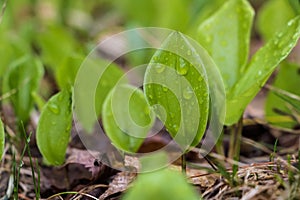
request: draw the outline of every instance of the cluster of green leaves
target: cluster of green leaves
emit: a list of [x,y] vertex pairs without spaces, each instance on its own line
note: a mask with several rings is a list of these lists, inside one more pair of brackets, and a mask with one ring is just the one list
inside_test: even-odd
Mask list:
[[[300,91],[298,86],[300,79],[299,69],[300,69],[299,63],[292,63],[287,59],[281,63],[278,73],[272,85],[281,89],[280,92],[271,90],[268,94],[266,102],[265,113],[266,111],[266,120],[272,124],[279,126],[282,126],[287,128],[291,128],[299,123],[295,115],[294,107],[297,111],[297,101],[289,97],[292,95],[300,95]],[[267,41],[269,40],[274,32],[284,29],[285,24],[290,20],[298,15],[299,15],[300,7],[299,1],[295,0],[283,1],[285,0],[270,0],[262,7],[260,12],[258,16],[258,22],[257,27],[264,40]],[[281,12],[274,16],[273,13],[280,9]],[[288,93],[294,93],[292,94],[286,94]]]
[[[11,93],[10,100],[19,123],[28,122],[35,103],[42,106],[41,113],[36,133],[37,144],[46,162],[52,165],[61,165],[64,161],[72,127],[73,101],[74,95],[79,104],[85,104],[83,96],[95,98],[96,118],[101,117],[107,135],[115,146],[127,152],[137,152],[157,116],[162,121],[170,134],[185,153],[191,147],[196,146],[202,138],[208,121],[210,106],[210,85],[212,81],[207,73],[214,65],[212,59],[219,70],[224,82],[226,93],[226,111],[225,125],[235,124],[241,117],[246,107],[263,86],[280,62],[285,59],[296,44],[300,36],[299,1],[271,0],[266,3],[259,14],[257,27],[266,43],[248,60],[254,12],[249,2],[244,0],[181,1],[177,0],[162,4],[158,1],[113,1],[112,4],[104,1],[104,5],[116,6],[129,21],[128,26],[143,25],[153,25],[176,29],[194,36],[208,53],[195,48],[184,35],[176,31],[169,35],[162,45],[151,58],[144,77],[144,90],[132,87],[125,81],[119,81],[124,74],[117,66],[99,58],[86,61],[93,73],[89,78],[96,81],[101,76],[95,89],[96,93],[89,93],[85,85],[79,88],[82,93],[73,95],[74,80],[89,48],[82,47],[73,33],[64,27],[68,20],[67,12],[71,9],[69,1],[54,1],[53,5],[58,6],[60,15],[43,21],[42,17],[36,19],[37,11],[34,5],[28,21],[15,27],[16,17],[21,8],[30,4],[25,0],[8,6],[9,13],[0,28],[1,49],[5,50],[6,54],[0,62],[0,76],[2,80],[2,93]],[[180,199],[184,198],[197,199],[196,195],[181,176],[167,170],[143,175],[137,181],[136,186],[123,198],[132,200],[143,196],[150,199],[155,192],[160,192],[165,198]],[[288,63],[282,64],[280,72],[275,82],[275,86],[300,95],[300,90],[294,86],[299,80],[299,67]],[[43,105],[37,100],[43,98],[39,94],[39,85],[46,71],[54,78],[60,91],[54,95]],[[276,95],[270,94],[267,101],[267,113],[274,114],[273,108],[279,101],[277,97],[289,102],[296,109],[300,108],[298,99],[275,91]],[[76,113],[79,120],[87,131],[92,129],[96,119],[88,115],[95,111],[88,110]],[[0,120],[0,157],[4,148],[4,128]],[[150,185],[158,180],[178,183],[164,186]],[[275,18],[269,16],[278,11],[283,14]],[[140,194],[146,184],[149,189],[147,193]],[[94,5],[90,3],[85,9],[91,11]],[[82,27],[73,24],[73,28],[82,31]],[[277,108],[286,112],[288,108],[283,106]],[[72,9],[82,5],[74,3]],[[295,82],[286,82],[287,77]],[[43,24],[42,28],[37,27],[39,23]],[[99,67],[109,65],[108,69]],[[12,34],[3,30],[11,30]]]
[[209,53],[219,68],[225,85],[226,93],[226,107],[227,109],[225,123],[227,125],[232,125],[238,121],[246,107],[259,91],[264,84],[281,61],[287,57],[289,53],[297,43],[300,33],[300,18],[297,16],[283,25],[282,29],[277,32],[273,32],[271,37],[264,46],[259,49],[248,62],[248,56],[251,30],[254,12],[248,1],[240,0],[231,0],[224,3],[222,7],[200,25],[198,31],[198,40]]

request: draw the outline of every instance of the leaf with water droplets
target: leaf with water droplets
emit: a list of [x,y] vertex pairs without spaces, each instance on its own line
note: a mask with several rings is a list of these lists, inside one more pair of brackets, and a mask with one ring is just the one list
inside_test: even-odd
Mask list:
[[103,123],[104,128],[107,135],[115,146],[122,150],[133,153],[137,151],[146,137],[148,133],[154,122],[154,114],[147,103],[143,92],[139,89],[129,85],[117,85],[109,94],[105,100],[103,107],[102,115]]
[[278,31],[280,31],[286,26],[287,22],[296,16],[292,8],[287,0],[271,0],[265,2],[259,11],[257,15],[257,28],[261,36],[263,37],[264,41],[266,41],[273,37],[274,34]]
[[[209,95],[208,96],[209,91],[207,82],[206,71],[202,65],[203,61],[189,41],[185,36],[177,32],[173,32],[168,37],[154,55],[149,64],[146,70],[144,84],[144,88],[147,99],[149,103],[153,108],[156,114],[164,124],[171,135],[174,139],[181,147],[184,152],[188,147],[197,145],[201,139],[205,130],[208,117]],[[162,68],[165,70],[156,70]]]
[[300,36],[300,16],[298,16],[293,19],[287,23],[283,31],[276,33],[273,38],[268,41],[265,46],[264,46],[255,53],[248,65],[243,75],[233,89],[228,94],[227,108],[231,111],[226,113],[226,124],[230,125],[237,122],[246,107],[259,91],[268,79],[272,73],[281,61],[287,57],[290,52],[297,43]]
[[37,144],[40,151],[46,161],[50,164],[55,165],[60,165],[64,163],[66,150],[69,142],[72,122],[72,93],[68,90],[62,90],[62,91],[50,98],[41,111],[41,115],[38,124],[36,134]]
[[3,123],[1,119],[0,120],[0,159],[1,161],[4,149],[5,139],[5,135]]
[[231,0],[224,3],[220,9],[216,11],[213,15],[202,23],[200,25],[198,29],[198,41],[208,52],[216,63],[221,73],[227,91],[231,89],[241,75],[242,74],[242,70],[245,66],[248,59],[249,45],[251,29],[254,13],[254,12],[248,1],[244,0]]

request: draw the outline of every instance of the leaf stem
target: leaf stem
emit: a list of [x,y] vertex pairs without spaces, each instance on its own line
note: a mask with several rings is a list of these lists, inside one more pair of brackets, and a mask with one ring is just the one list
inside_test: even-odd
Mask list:
[[242,134],[243,122],[243,118],[241,117],[238,122],[238,123],[231,126],[230,139],[230,145],[229,150],[228,157],[237,161],[239,160],[240,149]]
[[186,152],[184,152],[181,156],[181,164],[182,172],[186,177]]

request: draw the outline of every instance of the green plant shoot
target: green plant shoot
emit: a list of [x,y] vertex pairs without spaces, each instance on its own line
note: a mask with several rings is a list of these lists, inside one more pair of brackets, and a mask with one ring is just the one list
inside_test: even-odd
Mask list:
[[[248,63],[247,62],[249,47],[250,33],[253,17],[253,10],[247,0],[231,0],[224,3],[222,7],[214,14],[200,25],[198,31],[199,41],[208,51],[220,70],[224,81],[226,92],[226,109],[231,112],[226,112],[225,125],[231,125],[237,122],[242,115],[246,107],[255,96],[277,66],[289,53],[296,44],[300,35],[300,17],[297,17],[288,22],[282,30],[274,35],[262,48],[258,50]],[[214,25],[219,23],[219,27]]]
[[25,56],[12,63],[7,72],[4,78],[4,92],[10,92],[15,91],[14,95],[11,96],[11,101],[13,105],[14,110],[19,122],[21,121],[26,124],[28,122],[30,114],[34,104],[33,98],[31,94],[37,91],[39,83],[44,74],[43,67],[38,59],[30,56]]
[[[129,81],[125,78],[121,78],[124,74],[122,70],[116,65],[105,60],[98,58],[89,58],[84,61],[78,71],[78,75],[74,84],[74,96],[76,100],[74,103],[76,116],[79,121],[85,130],[90,133],[93,130],[94,124],[102,113],[103,103],[109,93],[117,83],[126,83]],[[95,113],[95,115],[91,115],[91,113]]]
[[129,85],[117,85],[109,94],[106,99],[103,105],[102,120],[103,118],[103,125],[107,135],[115,146],[125,151],[133,153],[136,152],[141,145],[144,139],[147,135],[153,124],[155,118],[154,115],[146,101],[145,97],[142,91],[139,89]]
[[147,68],[145,75],[144,88],[147,99],[150,105],[153,106],[154,111],[164,124],[171,135],[174,139],[181,147],[184,152],[191,146],[197,145],[203,136],[205,130],[208,117],[209,97],[209,92],[206,74],[204,67],[202,65],[202,60],[193,47],[181,33],[173,32],[168,37],[161,46],[161,50],[156,51]]
[[38,124],[36,134],[37,143],[38,147],[46,162],[53,165],[60,165],[64,162],[66,150],[69,142],[70,137],[70,133],[72,125],[72,93],[68,90],[62,90],[62,91],[50,98],[41,111],[41,115]]
[[192,200],[198,200],[199,198],[195,191],[186,181],[182,174],[166,169],[156,171],[153,173],[140,174],[138,178],[135,182],[134,187],[127,192],[122,199],[125,200],[139,199],[150,200],[156,199],[159,197],[160,200],[170,200],[168,199],[177,200],[187,199]]

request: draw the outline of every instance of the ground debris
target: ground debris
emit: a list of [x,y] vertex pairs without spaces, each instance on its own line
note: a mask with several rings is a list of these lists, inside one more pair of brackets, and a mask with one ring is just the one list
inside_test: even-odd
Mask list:
[[242,200],[251,199],[299,199],[300,197],[300,177],[296,175],[293,176],[293,181],[292,183],[288,175],[292,173],[296,174],[297,169],[292,164],[288,164],[284,159],[278,159],[273,162],[254,164],[244,167],[240,167],[235,178],[240,182],[237,186],[231,186],[226,179],[224,179],[219,173],[197,175],[190,177],[191,182],[201,191],[203,199],[244,199]]

